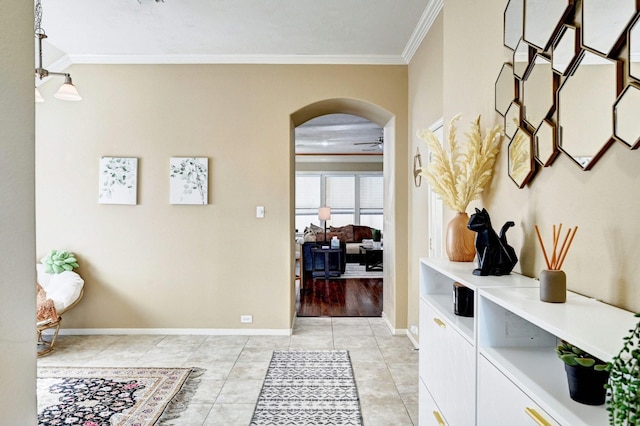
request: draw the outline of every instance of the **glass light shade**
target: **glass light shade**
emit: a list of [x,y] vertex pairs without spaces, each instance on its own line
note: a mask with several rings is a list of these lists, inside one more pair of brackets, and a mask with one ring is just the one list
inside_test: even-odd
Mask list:
[[319,220],[330,220],[331,218],[331,211],[330,207],[320,207],[319,210],[319,215],[318,213]]
[[65,82],[54,96],[55,97],[62,100],[73,101],[78,101],[82,100],[82,98],[73,84],[71,78],[68,76],[65,77]]
[[37,88],[35,88],[35,102],[37,103],[41,103],[45,101],[44,99]]

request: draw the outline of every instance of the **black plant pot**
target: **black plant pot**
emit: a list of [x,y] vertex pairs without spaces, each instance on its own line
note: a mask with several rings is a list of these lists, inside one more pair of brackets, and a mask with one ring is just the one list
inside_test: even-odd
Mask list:
[[569,387],[570,397],[577,402],[589,405],[601,405],[605,403],[606,391],[605,386],[609,378],[609,371],[597,371],[592,368],[588,368],[580,366],[570,366],[565,363],[565,369],[567,376]]

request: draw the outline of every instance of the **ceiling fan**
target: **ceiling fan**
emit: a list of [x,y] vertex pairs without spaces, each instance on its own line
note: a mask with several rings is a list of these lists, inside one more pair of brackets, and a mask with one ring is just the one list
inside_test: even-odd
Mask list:
[[382,136],[377,139],[377,141],[369,142],[362,142],[354,143],[354,145],[370,145],[370,147],[368,148],[364,148],[363,151],[375,151],[382,150],[383,148],[384,140]]

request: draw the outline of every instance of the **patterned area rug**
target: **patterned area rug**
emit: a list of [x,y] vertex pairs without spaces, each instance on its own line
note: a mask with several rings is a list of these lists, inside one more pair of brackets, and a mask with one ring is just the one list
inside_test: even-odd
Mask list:
[[195,391],[199,381],[198,377],[203,373],[204,369],[186,368],[108,368],[40,367],[37,373],[38,426],[61,425],[98,426],[126,425],[131,426],[141,426],[159,424],[164,421],[177,418],[186,407],[188,401]]
[[383,271],[366,271],[365,265],[361,265],[357,263],[346,263],[345,273],[341,274],[341,276],[332,279],[350,279],[373,278],[383,278]]
[[251,423],[251,425],[362,425],[362,418],[356,385],[348,351],[274,351]]

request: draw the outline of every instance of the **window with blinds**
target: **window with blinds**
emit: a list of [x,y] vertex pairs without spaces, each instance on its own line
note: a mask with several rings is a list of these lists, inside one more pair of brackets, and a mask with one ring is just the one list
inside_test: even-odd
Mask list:
[[351,224],[371,226],[377,229],[383,229],[383,210],[384,190],[382,174],[363,173],[333,174],[326,173],[314,174],[305,173],[296,175],[296,228],[300,232],[311,223],[321,225],[318,216],[318,207],[323,206],[331,206],[331,218],[328,224],[335,227]]
[[360,225],[364,225],[379,229],[383,229],[383,211],[384,195],[383,176],[360,176],[359,183],[359,207]]

